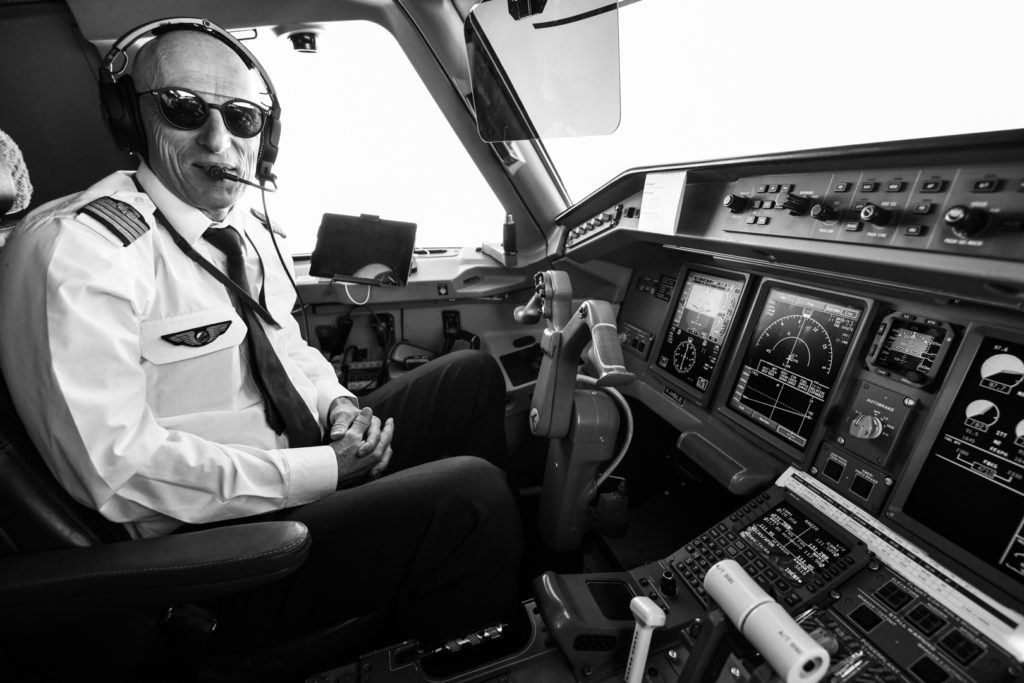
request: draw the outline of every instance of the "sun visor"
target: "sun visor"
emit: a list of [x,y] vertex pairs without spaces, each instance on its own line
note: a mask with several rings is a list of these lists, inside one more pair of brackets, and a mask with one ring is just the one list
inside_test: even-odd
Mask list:
[[619,38],[617,2],[605,0],[547,0],[540,12],[529,14],[513,11],[518,3],[494,0],[475,5],[465,23],[465,35],[479,135],[487,142],[548,138],[605,135],[615,131],[620,121]]

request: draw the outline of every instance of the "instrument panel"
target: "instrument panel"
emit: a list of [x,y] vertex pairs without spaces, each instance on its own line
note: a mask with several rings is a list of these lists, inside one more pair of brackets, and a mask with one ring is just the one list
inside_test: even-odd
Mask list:
[[[628,172],[564,215],[566,256],[584,262],[601,259],[633,270],[620,307],[620,325],[646,352],[626,354],[628,368],[639,380],[623,389],[679,431],[678,456],[688,458],[737,494],[755,493],[791,466],[813,480],[825,497],[835,494],[850,505],[850,514],[891,529],[917,550],[896,549],[891,558],[923,553],[945,569],[919,573],[942,584],[918,604],[894,606],[875,596],[852,604],[843,617],[863,633],[882,631],[873,615],[888,609],[924,644],[933,640],[955,667],[975,666],[963,643],[1024,637],[1024,334],[1024,135],[981,138],[975,151],[960,153],[946,140],[903,147],[713,163],[688,169],[674,234],[653,234],[640,229],[645,174],[680,171],[669,167]],[[931,613],[963,614],[960,594],[990,610],[1000,627],[964,638],[968,626],[926,633],[918,622]],[[904,663],[919,679],[942,680],[931,659]],[[679,573],[699,561],[699,548],[679,550]],[[744,543],[779,537],[768,524]],[[778,509],[779,528],[800,528]],[[892,585],[914,585],[882,569]]]

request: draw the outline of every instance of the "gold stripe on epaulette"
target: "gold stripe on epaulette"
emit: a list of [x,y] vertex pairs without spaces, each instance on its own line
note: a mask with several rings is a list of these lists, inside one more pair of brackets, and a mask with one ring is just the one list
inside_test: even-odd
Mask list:
[[141,214],[130,204],[108,197],[101,197],[80,208],[79,213],[85,213],[99,222],[106,227],[127,247],[148,231],[150,227]]

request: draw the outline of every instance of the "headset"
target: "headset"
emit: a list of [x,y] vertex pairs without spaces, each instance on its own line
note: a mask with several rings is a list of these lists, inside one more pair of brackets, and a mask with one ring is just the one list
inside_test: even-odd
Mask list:
[[267,89],[271,102],[270,110],[261,134],[255,176],[261,183],[275,183],[276,176],[271,172],[279,151],[281,108],[271,79],[254,55],[236,38],[227,31],[205,19],[184,17],[162,19],[143,24],[127,32],[114,43],[103,60],[99,70],[99,87],[102,108],[117,145],[122,150],[145,159],[148,151],[135,87],[131,75],[126,73],[129,61],[128,49],[142,38],[183,30],[201,32],[220,40],[234,51],[248,68],[257,70]]

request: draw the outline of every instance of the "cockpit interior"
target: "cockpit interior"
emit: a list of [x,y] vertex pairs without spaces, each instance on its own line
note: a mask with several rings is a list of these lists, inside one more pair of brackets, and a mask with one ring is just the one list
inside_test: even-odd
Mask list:
[[[32,185],[30,202],[7,157],[0,160],[1,243],[32,209],[133,163],[113,143],[96,94],[101,59],[119,35],[162,16],[205,17],[251,43],[280,89],[283,128],[275,191],[260,208],[292,234],[299,325],[354,393],[366,392],[455,349],[479,348],[499,361],[506,381],[506,429],[526,539],[522,622],[363,651],[356,622],[271,651],[224,655],[210,647],[217,620],[205,602],[290,573],[309,550],[284,530],[244,524],[239,535],[123,540],[60,491],[19,425],[16,408],[5,397],[0,438],[0,678],[7,680],[302,680],[319,683],[664,682],[1008,683],[1024,681],[1024,101],[1014,83],[1022,10],[1009,2],[980,7],[940,2],[864,9],[803,3],[729,11],[670,0],[309,0],[303,2],[168,0],[0,0],[1,130],[18,144]],[[370,97],[329,80],[345,71],[373,73],[384,56],[291,66],[311,80],[277,79],[272,53],[326,60],[333,32],[360,23],[385,37],[444,128],[444,138],[404,105],[406,89]],[[633,62],[643,41],[701,45],[683,61]],[[354,139],[374,134],[373,102],[398,115],[364,162]],[[290,96],[303,116],[336,91],[316,123],[291,124]],[[672,90],[673,108],[648,107],[644,89]],[[650,144],[637,159],[635,143],[615,136],[646,127]],[[888,57],[884,45],[906,35],[917,52]],[[722,154],[675,147],[675,138],[718,144]],[[676,19],[660,33],[645,12],[661,9]],[[950,45],[983,25],[986,35],[966,50]],[[789,43],[788,64],[769,57],[770,43]],[[727,94],[720,103],[700,89],[712,80]],[[808,132],[807,142],[788,143],[787,126]],[[470,170],[471,181],[448,175],[456,161]],[[901,124],[872,139],[875,120]],[[857,30],[829,38],[846,21]]]

